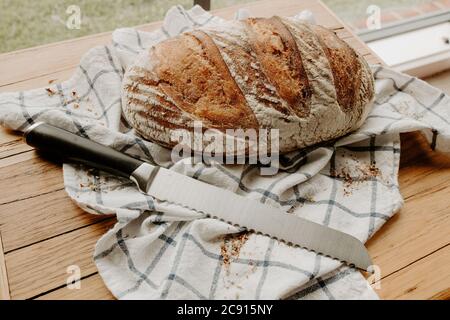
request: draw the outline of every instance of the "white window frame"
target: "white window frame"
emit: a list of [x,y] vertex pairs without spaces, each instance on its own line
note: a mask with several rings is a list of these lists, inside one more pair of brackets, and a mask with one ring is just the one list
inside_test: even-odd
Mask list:
[[[415,18],[407,19],[397,23],[387,25],[380,29],[376,30],[365,30],[358,33],[359,37],[373,50],[394,69],[419,77],[425,77],[450,68],[450,34],[450,11],[446,10],[420,16]],[[406,50],[408,54],[400,55]]]

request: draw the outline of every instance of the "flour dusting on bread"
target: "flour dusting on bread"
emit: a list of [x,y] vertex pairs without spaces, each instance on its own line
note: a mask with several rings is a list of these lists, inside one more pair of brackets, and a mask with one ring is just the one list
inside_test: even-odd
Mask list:
[[374,80],[367,62],[331,30],[291,18],[272,17],[268,18],[252,18],[240,21],[227,21],[222,24],[201,28],[162,42],[144,52],[126,72],[123,83],[123,108],[126,119],[143,137],[168,147],[174,146],[177,141],[171,141],[171,133],[175,130],[193,131],[194,121],[201,121],[204,129],[210,128],[225,135],[226,129],[279,129],[279,152],[284,153],[342,136],[358,128],[365,119],[370,109],[374,94]]

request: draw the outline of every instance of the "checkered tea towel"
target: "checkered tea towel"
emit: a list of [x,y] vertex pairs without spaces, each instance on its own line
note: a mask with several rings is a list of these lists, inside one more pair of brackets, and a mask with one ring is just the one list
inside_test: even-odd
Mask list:
[[[0,122],[3,126],[22,131],[37,121],[43,121],[66,129],[121,151],[200,180],[281,209],[287,212],[350,234],[365,242],[372,235],[402,206],[402,200],[397,181],[400,147],[399,132],[421,130],[430,142],[432,149],[450,153],[450,100],[448,96],[422,81],[379,66],[373,66],[376,83],[376,103],[367,120],[358,131],[337,141],[335,145],[294,152],[282,157],[280,171],[274,176],[261,176],[257,165],[192,165],[189,158],[172,164],[169,151],[139,137],[128,125],[121,115],[121,82],[125,68],[139,52],[161,41],[197,26],[219,24],[224,21],[196,7],[187,11],[178,6],[169,10],[161,28],[150,33],[129,29],[118,29],[113,34],[113,44],[94,48],[83,57],[77,70],[70,80],[44,88],[21,92],[4,93],[0,95]],[[161,202],[139,192],[132,182],[80,165],[64,164],[64,182],[68,194],[80,207],[93,214],[115,214],[118,223],[96,243],[94,260],[106,285],[117,298],[130,299],[281,299],[372,299],[378,297],[360,273],[331,259],[300,248],[294,248],[265,236],[253,234],[178,206]],[[306,12],[296,17],[312,19]],[[241,10],[236,17],[247,16]]]

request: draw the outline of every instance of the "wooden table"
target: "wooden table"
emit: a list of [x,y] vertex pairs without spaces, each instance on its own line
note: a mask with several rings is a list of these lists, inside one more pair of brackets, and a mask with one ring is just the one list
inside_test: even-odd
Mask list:
[[[39,157],[33,149],[23,143],[19,135],[0,129],[0,232],[3,246],[0,250],[0,297],[16,299],[109,299],[113,298],[103,283],[92,260],[94,244],[102,234],[115,223],[115,217],[95,216],[84,212],[71,202],[64,190],[61,166]],[[404,208],[382,228],[367,245],[375,264],[382,268],[381,289],[377,291],[381,298],[450,298],[450,237],[450,160],[430,150],[425,140],[418,134],[407,134],[402,137],[400,180],[401,191],[406,201]],[[46,86],[50,80],[61,81],[69,78],[81,57],[90,47],[110,42],[110,32],[0,55],[0,92],[15,91]],[[266,1],[245,5],[255,15],[263,16],[278,15],[292,15],[306,8],[311,10],[319,23],[335,30],[337,34],[365,56],[370,63],[381,62],[334,14],[318,1],[282,0],[278,1]],[[78,265],[81,269],[81,290],[66,289],[67,268],[71,265]],[[213,12],[225,18],[232,18],[237,7],[231,7]],[[140,26],[139,29],[149,31],[161,26],[159,22]]]

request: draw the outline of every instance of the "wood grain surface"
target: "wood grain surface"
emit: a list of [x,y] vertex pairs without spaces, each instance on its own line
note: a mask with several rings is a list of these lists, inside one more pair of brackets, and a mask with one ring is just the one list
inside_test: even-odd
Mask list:
[[[3,245],[0,252],[0,298],[25,299],[109,299],[113,298],[98,274],[92,259],[94,245],[101,235],[116,222],[114,217],[91,215],[82,211],[69,199],[64,190],[61,165],[44,158],[24,143],[18,134],[0,128],[0,233]],[[368,249],[375,263],[379,265],[382,273],[381,288],[377,291],[381,298],[392,299],[450,299],[450,257],[448,245],[450,241],[450,162],[448,158],[431,151],[425,139],[418,133],[402,134],[401,166],[399,176],[401,191],[405,199],[405,206],[368,242]],[[15,91],[47,86],[50,81],[63,81],[71,76],[82,55],[92,47],[110,42],[112,33],[103,33],[0,55],[0,92]],[[217,10],[215,14],[228,19],[232,18],[238,7],[247,7],[255,16],[292,15],[304,9],[312,10],[318,23],[334,29],[337,34],[365,56],[370,63],[380,63],[379,59],[327,8],[319,1],[280,0],[276,1],[263,1]],[[71,265],[78,265],[81,269],[80,289],[69,289],[66,285],[68,275],[67,267]],[[160,21],[137,27],[141,30],[150,31],[160,26]]]
[[10,292],[8,279],[7,275],[6,264],[4,255],[4,251],[2,243],[2,237],[0,232],[0,300],[9,300],[10,298]]

